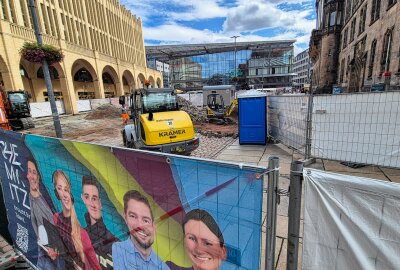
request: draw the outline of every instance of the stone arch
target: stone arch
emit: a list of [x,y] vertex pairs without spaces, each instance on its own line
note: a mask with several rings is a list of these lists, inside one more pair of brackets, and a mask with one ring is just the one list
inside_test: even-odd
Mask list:
[[[68,92],[66,88],[62,86],[60,79],[65,78],[65,74],[63,69],[60,63],[54,63],[51,65],[49,65],[49,69],[55,100],[63,100],[65,96],[68,96]],[[41,64],[35,64],[34,69],[34,73],[32,77],[32,83],[35,95],[38,101],[40,100],[49,101],[47,89],[45,81],[43,72],[43,68]]]
[[104,89],[104,93],[106,98],[111,98],[117,96],[117,85],[120,82],[117,74],[114,68],[108,65],[107,65],[103,68],[102,73],[102,80]]
[[122,78],[123,90],[124,94],[128,94],[132,92],[133,89],[135,89],[135,81],[134,77],[130,71],[129,70],[125,70],[123,73]]
[[138,89],[139,88],[144,88],[145,86],[144,84],[145,80],[145,76],[141,73],[139,73],[137,80]]
[[11,74],[7,64],[6,63],[1,55],[0,56],[0,82],[3,82],[4,84],[4,88],[5,90],[12,89],[12,83]]
[[98,80],[98,76],[95,70],[91,64],[87,61],[83,59],[77,59],[73,64],[71,70],[74,85],[74,89],[76,96],[80,99],[92,99],[100,97],[100,90],[98,86],[95,82],[99,81]]
[[157,78],[156,82],[156,86],[157,88],[161,88],[162,86],[161,79],[159,78]]
[[20,60],[19,67],[21,78],[23,85],[24,90],[26,90],[31,96],[31,102],[43,101],[44,100],[43,95],[43,90],[45,90],[45,88],[41,89],[42,88],[38,85],[36,77],[36,72],[35,74],[36,69],[40,67],[40,63],[32,63],[22,58]]
[[150,83],[149,88],[154,88],[155,86],[155,81],[153,77],[154,76],[149,76],[149,79],[148,79]]

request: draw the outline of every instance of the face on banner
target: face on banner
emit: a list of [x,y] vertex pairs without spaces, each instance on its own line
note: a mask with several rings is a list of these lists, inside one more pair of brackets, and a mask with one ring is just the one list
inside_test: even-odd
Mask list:
[[54,185],[55,187],[56,197],[61,201],[62,205],[63,212],[68,213],[68,216],[71,210],[73,202],[73,197],[72,199],[71,193],[70,186],[68,181],[63,174],[56,174],[55,177],[54,181],[55,181]]
[[99,191],[96,185],[83,185],[82,190],[82,199],[84,203],[87,208],[92,224],[93,223],[101,218],[101,211],[102,207],[101,206],[101,201],[99,195]]
[[226,248],[220,242],[218,238],[202,221],[198,220],[190,220],[184,225],[185,237],[184,244],[189,257],[193,264],[194,269],[214,270],[219,269],[222,261],[226,259]]
[[29,188],[31,193],[35,193],[39,192],[39,176],[38,171],[35,164],[31,161],[28,161],[27,164],[27,177],[29,184]]
[[130,199],[127,204],[125,215],[125,219],[129,230],[134,242],[139,246],[144,249],[148,249],[153,244],[154,240],[154,236],[156,229],[149,206],[142,202]]

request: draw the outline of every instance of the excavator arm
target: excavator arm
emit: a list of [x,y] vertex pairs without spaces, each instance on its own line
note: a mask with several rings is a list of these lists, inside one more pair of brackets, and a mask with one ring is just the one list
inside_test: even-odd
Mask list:
[[238,104],[238,100],[236,99],[234,99],[226,112],[226,117],[229,117],[237,105]]

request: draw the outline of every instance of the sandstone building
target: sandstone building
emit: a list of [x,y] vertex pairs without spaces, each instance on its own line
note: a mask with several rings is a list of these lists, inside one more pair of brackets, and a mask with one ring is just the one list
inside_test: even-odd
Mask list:
[[[81,99],[88,99],[112,97],[129,93],[133,89],[142,87],[145,80],[150,81],[150,87],[162,87],[162,74],[155,70],[147,68],[141,20],[120,5],[118,0],[87,0],[83,1],[65,0],[36,0],[36,11],[38,16],[44,44],[48,44],[61,49],[65,57],[63,61],[50,67],[52,82],[56,98],[63,101],[67,113],[75,113],[79,111],[77,101]],[[36,41],[33,29],[31,16],[27,1],[9,0],[1,0],[0,5],[0,81],[4,82],[6,90],[24,89],[31,93],[33,102],[47,101],[47,91],[43,77],[43,71],[40,64],[35,64],[22,59],[19,52],[25,41]]]
[[400,5],[397,0],[317,0],[316,4],[317,10],[317,27],[313,30],[310,42],[310,54],[313,64],[312,87],[315,92],[332,93],[332,85],[337,85],[347,92],[369,91],[380,85],[385,86],[385,90],[395,90],[400,89],[400,21]]

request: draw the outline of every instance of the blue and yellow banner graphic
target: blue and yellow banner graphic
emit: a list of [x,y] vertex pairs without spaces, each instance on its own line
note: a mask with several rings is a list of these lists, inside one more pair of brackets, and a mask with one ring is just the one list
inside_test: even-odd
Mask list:
[[263,170],[259,168],[242,168],[235,165],[157,153],[110,147],[5,131],[0,131],[0,174],[2,190],[9,224],[8,228],[15,246],[33,265],[40,269],[211,269],[258,269],[260,262],[262,211]]

